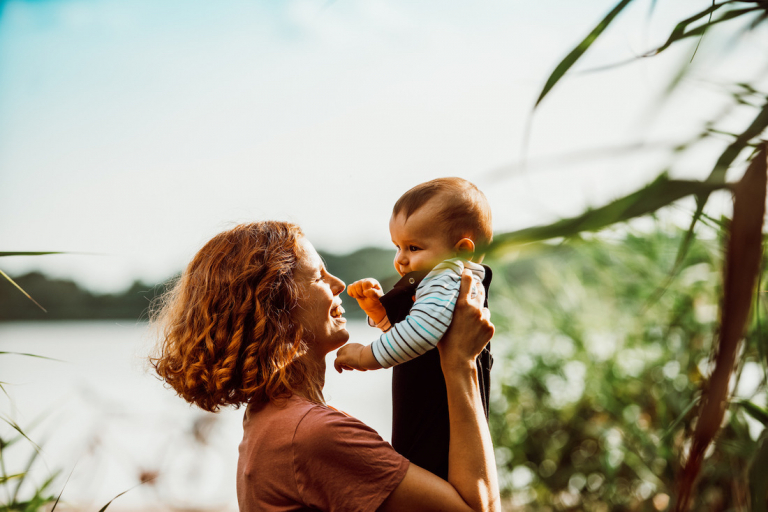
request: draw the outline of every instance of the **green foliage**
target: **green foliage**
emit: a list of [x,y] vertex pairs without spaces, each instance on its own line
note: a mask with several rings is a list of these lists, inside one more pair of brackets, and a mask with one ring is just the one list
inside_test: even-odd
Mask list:
[[[504,266],[495,265],[492,307],[498,331],[493,343],[498,387],[491,406],[491,423],[503,491],[514,503],[528,503],[528,509],[656,510],[655,505],[669,502],[687,437],[692,430],[704,372],[708,372],[720,294],[721,243],[716,240],[694,240],[682,263],[679,276],[655,302],[649,302],[675,261],[683,230],[627,235],[618,241],[576,239],[557,246],[538,245]],[[758,443],[748,432],[763,408],[745,400],[734,406],[701,475],[699,510],[726,509],[739,503],[735,493],[747,494],[747,473]],[[757,343],[747,345],[740,364],[761,363]],[[756,340],[768,334],[753,322],[748,339]],[[757,393],[760,401],[765,404],[765,381]]]
[[551,89],[562,77],[580,58],[592,44],[610,24],[613,20],[632,0],[621,0],[600,22],[586,37],[583,41],[578,44],[560,63],[551,74],[546,83],[536,102],[536,107],[539,104]]
[[[733,138],[716,159],[704,184],[727,186],[727,173],[751,147],[758,147],[746,159],[749,164],[746,174],[732,189],[734,196],[734,218],[720,226],[729,241],[724,262],[717,267],[725,277],[724,292],[714,296],[722,306],[719,321],[710,328],[715,341],[710,349],[713,369],[696,387],[702,395],[686,397],[686,403],[660,440],[673,442],[670,462],[681,463],[664,480],[657,474],[644,475],[635,469],[639,489],[659,489],[652,481],[654,476],[667,486],[676,480],[676,489],[667,488],[652,505],[656,510],[666,510],[672,493],[671,507],[677,511],[689,511],[692,505],[708,509],[745,508],[752,499],[754,509],[765,509],[766,492],[762,486],[752,481],[766,462],[757,455],[748,474],[746,468],[757,448],[752,436],[746,435],[743,419],[747,413],[753,421],[759,421],[761,409],[750,402],[741,402],[737,413],[724,418],[724,405],[731,394],[729,387],[735,365],[759,364],[768,381],[768,363],[764,332],[759,321],[746,345],[757,350],[740,353],[743,332],[750,314],[759,319],[762,307],[758,300],[752,301],[753,290],[766,265],[760,263],[764,240],[762,232],[766,194],[766,156],[768,145],[759,141],[768,126],[768,97],[756,84],[736,83],[723,86],[731,100],[724,113],[706,122],[700,134],[678,145],[671,157],[675,158],[713,137],[725,135]],[[715,25],[721,30],[730,30],[730,42],[713,52],[716,59],[727,62],[731,50],[749,39],[745,36],[768,21],[768,3],[762,0],[725,0],[711,5],[679,22],[664,43],[632,60],[654,56],[690,38],[697,37],[696,54],[704,34]],[[630,205],[641,215],[658,210],[682,197],[670,192],[673,183],[658,180],[654,183],[609,205],[587,212],[578,217],[497,237],[500,248],[556,237],[572,238],[584,231],[591,231],[632,217],[624,205]],[[641,316],[649,315],[657,305],[667,303],[677,287],[676,280],[695,244],[694,233],[712,191],[695,191],[696,207],[688,230],[679,240],[677,254],[664,276],[638,275],[637,279],[665,293],[654,292],[650,306]],[[535,109],[555,84],[563,78],[629,2],[620,0],[585,40],[581,41],[552,72],[536,103]],[[723,121],[737,107],[757,111],[751,123],[739,132],[721,128]],[[669,354],[677,366],[690,369],[690,361],[700,356],[701,344],[692,344],[679,353]],[[580,493],[584,485],[573,486],[572,475],[568,491],[561,492],[559,507],[569,507],[569,500],[583,501],[584,508],[594,508]],[[610,507],[651,508],[636,501],[649,493],[637,491],[623,502],[611,501]],[[654,397],[654,412],[668,410],[675,402],[667,392]],[[667,89],[668,94],[674,91],[691,69],[691,65],[683,65]],[[698,325],[680,326],[689,343],[697,339]],[[613,326],[606,331],[623,340],[631,331],[621,330],[631,323]],[[617,375],[593,364],[592,369],[606,381]],[[657,388],[652,382],[641,379],[646,394],[633,398],[644,399]],[[678,302],[695,304],[694,295],[681,289]],[[707,454],[718,434],[714,456]],[[649,339],[638,331],[632,334],[633,339]],[[579,332],[577,328],[573,333],[562,331],[576,341]],[[663,197],[647,192],[655,188],[664,192]],[[649,468],[641,450],[634,453]],[[631,434],[620,430],[621,439],[628,439]],[[608,502],[597,500],[598,508],[605,507]],[[746,26],[735,24],[734,20],[748,21]],[[589,482],[582,476],[576,479],[577,483]],[[696,491],[697,479],[704,491]],[[664,166],[665,172],[672,168],[672,162]],[[690,448],[681,449],[682,443],[690,443]],[[687,425],[679,436],[674,432]],[[601,472],[595,478],[603,478],[607,473]],[[574,315],[573,322],[584,319]],[[762,444],[757,454],[764,454]],[[657,407],[662,399],[665,407]],[[684,388],[677,395],[686,395]],[[589,317],[588,310],[580,314]]]

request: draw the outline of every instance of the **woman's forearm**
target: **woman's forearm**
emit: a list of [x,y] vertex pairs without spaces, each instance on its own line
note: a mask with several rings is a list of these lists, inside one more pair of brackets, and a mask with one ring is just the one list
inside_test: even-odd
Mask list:
[[499,489],[492,442],[482,405],[478,382],[477,369],[474,361],[455,364],[443,364],[448,400],[450,423],[449,466],[448,479],[468,505],[474,510],[500,510]]

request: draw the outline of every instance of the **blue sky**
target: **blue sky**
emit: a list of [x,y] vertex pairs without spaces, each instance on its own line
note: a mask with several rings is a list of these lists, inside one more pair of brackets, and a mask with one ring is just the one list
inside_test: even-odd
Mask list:
[[[675,67],[691,57],[692,45],[607,73],[579,74],[558,86],[537,112],[528,151],[530,165],[525,173],[511,171],[521,158],[526,118],[549,72],[613,5],[614,1],[332,1],[67,0],[9,1],[0,19],[0,250],[62,250],[103,255],[3,259],[1,268],[16,273],[37,267],[55,275],[71,276],[96,289],[117,289],[137,277],[157,281],[179,269],[210,236],[237,222],[273,218],[297,221],[317,247],[343,253],[365,245],[388,246],[387,223],[393,202],[412,185],[439,176],[459,175],[477,183],[490,199],[498,232],[550,221],[611,199],[653,179],[665,154],[653,150],[594,160],[559,157],[575,152],[638,142],[681,141],[722,103],[717,81],[751,76],[756,56],[766,54],[766,44],[756,37],[736,54],[730,67],[716,66],[718,34],[707,35],[695,60],[696,78],[682,88],[671,111],[651,121],[646,114]],[[662,1],[648,22],[649,3],[638,0],[585,58],[582,69],[614,62],[639,54],[664,40],[676,21],[708,5],[708,1]],[[708,171],[699,164],[721,147],[714,143],[672,169],[676,176],[705,177]]]

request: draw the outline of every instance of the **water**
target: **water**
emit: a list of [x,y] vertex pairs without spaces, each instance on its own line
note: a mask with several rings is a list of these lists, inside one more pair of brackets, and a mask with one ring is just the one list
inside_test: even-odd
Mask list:
[[[42,448],[31,474],[38,485],[57,469],[63,471],[49,491],[57,495],[71,472],[61,500],[84,510],[98,510],[116,495],[136,485],[142,476],[158,475],[153,484],[144,484],[116,500],[108,510],[156,510],[174,508],[201,510],[236,510],[235,479],[237,448],[241,438],[242,409],[210,414],[190,406],[156,380],[147,367],[146,358],[153,344],[146,324],[121,321],[89,322],[0,323],[0,351],[26,352],[62,360],[58,361],[4,354],[0,355],[0,379],[11,398],[3,397],[2,413],[17,424]],[[324,392],[328,403],[364,421],[389,441],[391,416],[390,371],[335,374],[330,354]],[[35,450],[23,438],[2,453],[9,474],[21,469]],[[377,333],[363,322],[348,322],[351,340],[367,344]],[[5,424],[0,431],[4,441],[17,434]]]

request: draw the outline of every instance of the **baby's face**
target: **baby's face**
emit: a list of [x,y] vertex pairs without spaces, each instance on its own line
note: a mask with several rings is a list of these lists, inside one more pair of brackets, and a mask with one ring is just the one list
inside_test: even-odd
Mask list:
[[394,267],[401,276],[413,271],[430,270],[438,263],[455,255],[455,249],[448,237],[446,230],[435,219],[438,212],[437,203],[434,207],[427,203],[411,215],[407,220],[402,212],[396,216],[392,216],[389,226],[392,241],[398,250],[394,260]]

